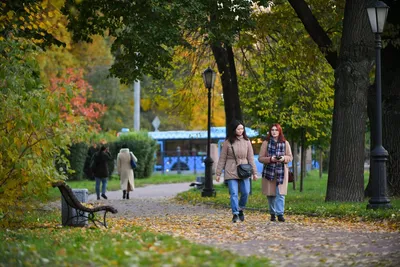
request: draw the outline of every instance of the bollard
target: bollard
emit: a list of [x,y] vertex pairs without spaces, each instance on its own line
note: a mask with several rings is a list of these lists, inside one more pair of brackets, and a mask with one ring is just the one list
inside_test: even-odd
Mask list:
[[[74,217],[78,215],[77,214],[76,210],[68,206],[66,202],[63,197],[61,197],[62,203],[61,202],[62,214],[62,219],[63,225],[74,226],[84,226],[88,225],[87,218],[81,217]],[[74,194],[81,203],[87,203],[88,197],[88,189],[72,189],[73,194]],[[83,215],[87,217],[87,213],[83,213],[85,214]]]
[[181,174],[181,161],[180,163],[181,149],[179,145],[177,148],[177,174]]
[[194,166],[194,174],[197,174],[196,165],[196,157],[197,153],[196,148],[193,147],[192,149],[192,153]]

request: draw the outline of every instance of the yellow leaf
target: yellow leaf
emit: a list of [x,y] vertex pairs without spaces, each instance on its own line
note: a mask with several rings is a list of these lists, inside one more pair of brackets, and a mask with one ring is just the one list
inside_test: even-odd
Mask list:
[[14,14],[14,11],[10,10],[12,11],[7,12],[7,15],[9,19],[13,18]]

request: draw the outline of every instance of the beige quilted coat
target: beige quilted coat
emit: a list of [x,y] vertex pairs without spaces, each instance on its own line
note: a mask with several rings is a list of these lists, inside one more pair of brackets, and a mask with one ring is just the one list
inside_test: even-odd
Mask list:
[[[131,167],[130,162],[130,156],[132,153],[134,161],[137,162],[137,158],[135,156],[132,152],[130,152],[128,148],[122,148],[118,154],[117,159],[117,167],[118,175],[120,176],[120,180],[121,190],[133,191],[134,189],[134,173]],[[128,181],[130,185],[129,189],[128,187]]]
[[237,140],[233,144],[234,151],[237,159],[237,163],[236,165],[235,159],[232,150],[231,144],[229,140],[225,140],[221,151],[216,170],[216,176],[220,176],[224,169],[224,180],[235,179],[239,179],[237,172],[237,164],[242,164],[247,164],[248,163],[252,165],[253,169],[253,175],[256,174],[257,176],[257,170],[254,159],[254,155],[252,146],[250,140],[244,140],[243,136],[239,136]]

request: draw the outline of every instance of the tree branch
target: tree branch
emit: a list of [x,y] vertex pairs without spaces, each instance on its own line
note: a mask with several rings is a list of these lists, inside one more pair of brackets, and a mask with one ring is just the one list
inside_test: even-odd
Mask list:
[[326,59],[333,69],[335,69],[337,65],[337,51],[332,47],[332,42],[327,34],[321,26],[304,0],[288,0],[291,5],[295,11],[305,27],[306,31],[310,34],[311,37],[318,46],[320,51],[324,54]]

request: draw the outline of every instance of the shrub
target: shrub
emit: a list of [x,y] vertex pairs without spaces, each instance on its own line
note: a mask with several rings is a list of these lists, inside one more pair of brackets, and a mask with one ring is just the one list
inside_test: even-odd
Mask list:
[[72,180],[82,180],[86,178],[88,178],[87,177],[84,172],[87,159],[88,151],[88,146],[85,142],[82,142],[71,145],[69,151],[70,152],[67,157],[70,163],[70,169],[74,170],[72,171],[74,172],[70,173],[67,174],[69,179]]

